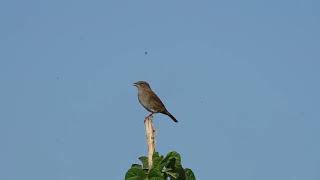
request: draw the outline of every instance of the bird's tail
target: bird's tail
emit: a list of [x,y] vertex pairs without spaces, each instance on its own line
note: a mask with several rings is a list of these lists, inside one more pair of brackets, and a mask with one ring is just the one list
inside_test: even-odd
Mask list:
[[178,122],[174,116],[172,115],[171,115],[167,110],[162,113],[165,114],[169,116],[174,122]]

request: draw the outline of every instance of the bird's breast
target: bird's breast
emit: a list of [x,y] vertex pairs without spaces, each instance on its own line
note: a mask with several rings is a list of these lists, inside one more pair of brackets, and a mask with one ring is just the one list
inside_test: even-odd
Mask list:
[[151,96],[152,92],[144,91],[139,91],[138,94],[138,99],[141,105],[147,110],[151,112],[158,112],[153,108],[151,100]]

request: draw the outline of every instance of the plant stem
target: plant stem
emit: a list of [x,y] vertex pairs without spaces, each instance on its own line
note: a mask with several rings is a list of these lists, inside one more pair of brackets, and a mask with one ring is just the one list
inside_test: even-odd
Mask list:
[[152,168],[153,160],[152,161],[153,154],[155,151],[155,130],[153,124],[153,116],[148,116],[147,118],[146,116],[144,123],[145,123],[146,133],[147,140],[148,154],[148,169],[150,170]]

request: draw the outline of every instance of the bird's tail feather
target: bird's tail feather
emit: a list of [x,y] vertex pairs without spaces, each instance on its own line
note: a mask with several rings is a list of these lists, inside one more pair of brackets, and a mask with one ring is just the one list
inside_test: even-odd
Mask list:
[[174,122],[178,122],[174,116],[172,115],[167,111],[163,112],[163,114],[165,114],[169,116]]

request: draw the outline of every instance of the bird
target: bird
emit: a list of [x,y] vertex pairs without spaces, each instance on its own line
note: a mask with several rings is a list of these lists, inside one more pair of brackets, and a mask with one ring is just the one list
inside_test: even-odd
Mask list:
[[138,91],[138,99],[140,103],[145,109],[151,113],[146,118],[150,117],[151,116],[155,113],[161,113],[166,115],[170,117],[174,122],[178,122],[174,116],[168,111],[160,99],[151,88],[149,84],[145,81],[138,81],[132,84],[137,87]]

